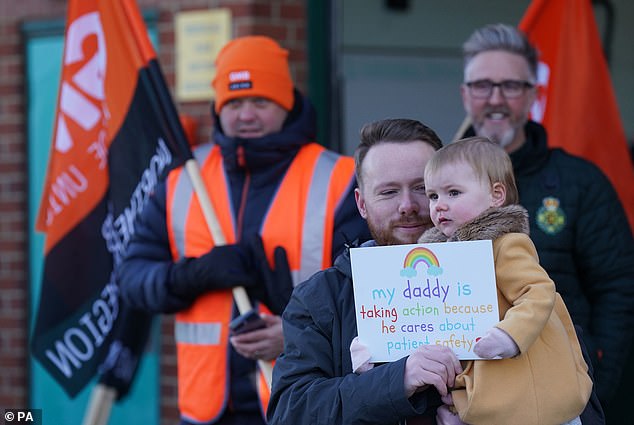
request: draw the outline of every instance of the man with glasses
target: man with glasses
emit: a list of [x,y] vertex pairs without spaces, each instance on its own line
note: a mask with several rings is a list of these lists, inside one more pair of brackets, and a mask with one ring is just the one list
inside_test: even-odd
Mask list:
[[625,213],[613,188],[603,173],[590,162],[559,149],[548,149],[546,132],[543,126],[529,119],[529,111],[536,98],[538,53],[518,29],[498,23],[477,29],[463,45],[464,61],[464,82],[461,88],[463,103],[472,125],[463,136],[484,136],[503,146],[512,159],[521,203],[530,212],[530,235],[538,250],[541,263],[554,281],[568,308],[574,322],[583,329],[583,338],[590,352],[595,370],[595,383],[598,396],[604,406],[614,397],[622,375],[634,333],[634,243]]

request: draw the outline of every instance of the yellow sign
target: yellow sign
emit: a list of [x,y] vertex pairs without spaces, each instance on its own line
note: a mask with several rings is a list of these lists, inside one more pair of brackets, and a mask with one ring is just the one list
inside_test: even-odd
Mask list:
[[214,97],[214,92],[211,86],[211,82],[215,75],[214,61],[219,51],[231,39],[231,14],[229,9],[225,8],[180,12],[175,16],[176,71],[176,98],[180,101],[190,101],[209,100]]

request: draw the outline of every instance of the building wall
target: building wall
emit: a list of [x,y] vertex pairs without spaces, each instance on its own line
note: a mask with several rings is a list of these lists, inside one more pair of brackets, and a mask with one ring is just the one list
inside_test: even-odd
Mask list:
[[[28,238],[27,151],[26,114],[27,110],[25,70],[21,29],[24,22],[65,19],[67,1],[60,0],[2,0],[0,5],[0,363],[2,370],[0,377],[0,406],[11,408],[26,408],[29,402],[29,363],[28,342],[29,298],[38,294],[28,294]],[[307,78],[305,1],[299,0],[137,0],[141,10],[152,9],[158,11],[159,59],[169,86],[173,89],[175,83],[174,18],[179,11],[226,7],[231,9],[233,20],[233,35],[264,34],[276,39],[289,50],[292,74],[300,90],[305,90]],[[164,316],[162,323],[161,389],[161,424],[177,423],[177,407],[176,372],[172,323],[172,316]],[[210,138],[211,124],[208,101],[177,103],[178,110],[197,120],[197,141],[204,141]]]
[[[463,80],[462,67],[462,44],[476,28],[487,24],[501,22],[513,25],[519,24],[532,0],[488,0],[484,2],[461,0],[445,2],[433,2],[426,0],[407,0],[405,9],[391,8],[383,0],[348,0],[336,3],[336,13],[341,17],[338,25],[342,103],[341,117],[344,152],[351,153],[356,145],[358,130],[363,123],[388,116],[397,116],[421,119],[435,130],[443,141],[450,141],[465,117],[459,87]],[[634,2],[627,0],[593,1],[595,17],[601,36],[605,38],[607,23],[605,4],[609,2],[614,12],[612,40],[606,48],[610,53],[609,68],[625,132],[630,145],[634,145],[634,52],[631,41],[634,36],[634,27],[630,24],[634,18]]]

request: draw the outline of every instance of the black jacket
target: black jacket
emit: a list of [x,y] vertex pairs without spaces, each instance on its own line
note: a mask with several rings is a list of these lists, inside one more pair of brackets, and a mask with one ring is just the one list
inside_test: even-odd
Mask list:
[[334,266],[317,274],[297,287],[283,315],[285,344],[284,352],[277,361],[273,373],[273,388],[268,410],[269,425],[304,424],[319,425],[354,424],[395,424],[408,417],[425,414],[434,417],[436,408],[440,403],[439,396],[435,389],[431,388],[407,399],[404,393],[404,371],[406,358],[380,365],[360,375],[352,373],[350,345],[357,332],[349,252],[345,251],[336,261]]
[[[574,322],[582,327],[585,341],[593,358],[597,391],[602,402],[608,400],[619,383],[623,367],[634,333],[634,241],[626,216],[615,191],[605,175],[592,163],[567,153],[561,149],[548,149],[546,130],[540,124],[530,121],[525,125],[526,143],[510,155],[513,165],[521,203],[530,213],[530,235],[538,251],[541,264],[555,283],[557,290],[562,296]],[[471,128],[465,136],[475,134]]]

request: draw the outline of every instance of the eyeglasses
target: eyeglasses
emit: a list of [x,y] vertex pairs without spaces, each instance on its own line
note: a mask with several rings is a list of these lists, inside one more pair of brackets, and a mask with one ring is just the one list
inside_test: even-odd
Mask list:
[[483,79],[464,83],[469,89],[469,94],[475,98],[486,99],[491,96],[495,87],[499,87],[502,95],[508,99],[516,98],[522,95],[526,89],[533,88],[535,84],[522,80],[506,80],[496,83],[487,79]]

